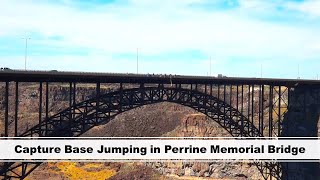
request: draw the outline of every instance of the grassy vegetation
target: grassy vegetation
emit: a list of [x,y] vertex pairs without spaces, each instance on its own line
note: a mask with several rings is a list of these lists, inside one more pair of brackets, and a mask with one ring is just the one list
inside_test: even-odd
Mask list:
[[112,169],[105,167],[103,163],[87,163],[82,166],[79,165],[79,163],[73,162],[59,162],[55,164],[57,168],[57,171],[63,174],[63,175],[66,179],[75,180],[83,180],[90,179],[103,180],[107,179],[116,174],[116,171]]

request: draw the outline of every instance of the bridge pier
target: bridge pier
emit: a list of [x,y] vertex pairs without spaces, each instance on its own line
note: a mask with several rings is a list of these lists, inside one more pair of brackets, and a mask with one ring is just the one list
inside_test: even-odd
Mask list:
[[[290,99],[289,104],[288,111],[285,115],[282,123],[283,127],[282,131],[281,136],[288,137],[318,137],[318,129],[317,125],[319,120],[320,106],[320,87],[315,88],[310,86],[298,86],[290,89],[289,98]],[[281,167],[283,172],[282,179],[289,180],[294,180],[298,179],[301,180],[318,179],[320,176],[320,162],[292,162],[290,163],[281,163]]]

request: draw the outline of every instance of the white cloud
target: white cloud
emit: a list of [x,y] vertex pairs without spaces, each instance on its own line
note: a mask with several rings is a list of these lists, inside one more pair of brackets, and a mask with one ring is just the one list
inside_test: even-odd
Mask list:
[[239,0],[239,6],[240,4],[241,8],[250,9],[260,10],[260,11],[262,10],[273,9],[276,5],[277,4],[271,1],[259,0]]
[[320,16],[320,0],[311,0],[297,1],[277,0],[267,0],[269,1],[263,0],[239,0],[239,4],[242,9],[246,10],[255,11],[261,13],[272,13],[271,11],[275,11],[278,7],[285,11],[290,10],[292,10],[307,14],[313,17],[317,17]]
[[295,10],[299,11],[308,15],[312,18],[320,17],[320,0],[307,0],[305,1],[300,3],[296,3],[292,2],[286,4],[288,9]]
[[[248,16],[241,16],[245,8],[250,15],[250,9],[257,11],[267,10],[273,8],[271,3],[260,3],[264,1],[241,1],[241,9],[226,11],[203,11],[186,8],[189,3],[202,2],[202,0],[175,1],[167,0],[163,1],[135,0],[129,1],[129,5],[106,5],[100,6],[95,10],[83,10],[65,5],[40,3],[32,1],[11,1],[0,1],[0,38],[6,36],[20,37],[26,32],[39,33],[48,37],[54,35],[63,36],[63,41],[53,41],[46,39],[33,39],[33,43],[45,46],[53,45],[68,48],[79,48],[83,47],[92,49],[92,56],[97,52],[104,52],[106,58],[115,53],[135,53],[138,46],[144,54],[152,55],[193,49],[197,49],[222,61],[231,57],[239,56],[255,59],[272,59],[276,61],[287,59],[304,59],[318,56],[314,48],[319,47],[320,37],[316,34],[320,31],[319,27],[310,28],[291,24],[284,24],[260,21]],[[152,67],[154,63],[144,59],[145,66],[158,71]],[[92,62],[98,65],[102,57],[97,58],[90,58]],[[166,71],[166,66],[161,62],[157,62],[162,71]],[[310,5],[308,12],[316,11]],[[300,5],[301,11],[308,8]],[[64,56],[69,59],[81,58]],[[189,66],[189,72],[193,72]]]

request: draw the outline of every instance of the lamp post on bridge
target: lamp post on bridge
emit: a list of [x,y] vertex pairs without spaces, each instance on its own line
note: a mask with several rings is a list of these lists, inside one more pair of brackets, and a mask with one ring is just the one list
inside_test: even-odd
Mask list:
[[26,36],[23,38],[21,39],[25,39],[25,70],[26,72],[27,60],[27,54],[28,40],[32,39],[31,38]]

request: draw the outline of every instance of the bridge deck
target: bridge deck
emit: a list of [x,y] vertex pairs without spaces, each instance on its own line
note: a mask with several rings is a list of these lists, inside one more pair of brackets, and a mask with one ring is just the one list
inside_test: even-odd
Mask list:
[[320,81],[316,80],[290,79],[282,79],[260,78],[227,77],[219,78],[211,76],[191,76],[155,74],[144,74],[122,73],[106,73],[84,72],[74,72],[52,71],[33,71],[11,70],[2,70],[0,73],[0,81],[4,82],[7,81],[32,82],[69,82],[90,83],[94,83],[98,82],[103,83],[169,83],[186,84],[190,83],[207,84],[244,84],[267,85],[280,85],[285,86],[308,85],[320,85]]

